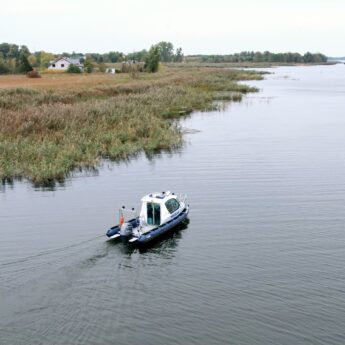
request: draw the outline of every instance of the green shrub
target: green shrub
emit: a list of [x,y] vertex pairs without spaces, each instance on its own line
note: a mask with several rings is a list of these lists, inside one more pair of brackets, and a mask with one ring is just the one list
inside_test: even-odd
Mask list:
[[72,64],[70,64],[67,70],[67,73],[81,73],[81,69],[77,66]]
[[99,63],[98,66],[98,71],[102,73],[104,73],[106,70],[106,65],[103,63]]
[[158,46],[152,46],[149,51],[145,59],[145,70],[149,72],[154,73],[158,71],[160,58],[160,50]]
[[84,70],[88,73],[92,73],[94,68],[92,61],[90,59],[86,59],[84,63]]

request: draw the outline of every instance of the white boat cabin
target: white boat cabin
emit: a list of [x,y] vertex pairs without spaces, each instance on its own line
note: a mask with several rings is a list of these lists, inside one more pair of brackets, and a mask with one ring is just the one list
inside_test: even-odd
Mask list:
[[169,192],[153,193],[149,194],[145,196],[141,199],[142,205],[140,215],[140,221],[141,225],[153,226],[157,226],[162,224],[166,222],[170,219],[177,215],[178,211],[183,206],[183,203],[180,203],[176,195],[168,191]]

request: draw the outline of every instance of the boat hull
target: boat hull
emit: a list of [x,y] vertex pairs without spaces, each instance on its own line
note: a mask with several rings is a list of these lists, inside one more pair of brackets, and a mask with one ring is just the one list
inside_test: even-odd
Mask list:
[[[118,224],[107,230],[106,235],[109,239],[113,239],[119,237],[120,237],[120,232],[121,226]],[[139,219],[138,217],[130,220],[127,222],[131,223],[132,227],[134,228],[138,226],[139,224]]]
[[184,210],[175,217],[168,222],[163,224],[147,233],[140,236],[135,243],[139,245],[144,245],[149,243],[153,241],[159,237],[164,235],[179,225],[187,218],[189,212],[189,208],[187,205]]

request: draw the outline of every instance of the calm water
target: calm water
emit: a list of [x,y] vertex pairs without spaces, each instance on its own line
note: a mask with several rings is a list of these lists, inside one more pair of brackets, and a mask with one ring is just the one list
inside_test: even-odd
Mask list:
[[[127,164],[106,165],[95,175],[74,178],[52,190],[36,189],[24,181],[0,187],[0,344],[12,345],[127,344],[206,344],[262,345],[343,344],[345,332],[345,65],[319,67],[278,67],[265,81],[251,82],[261,89],[261,93],[249,95],[242,104],[232,104],[222,112],[198,113],[183,121],[183,127],[194,130],[186,135],[186,144],[178,153],[159,155],[150,160],[143,155]],[[149,191],[168,190],[188,193],[191,210],[189,227],[143,253],[105,241],[104,230],[115,222],[117,208],[122,205],[138,206],[140,197]]]

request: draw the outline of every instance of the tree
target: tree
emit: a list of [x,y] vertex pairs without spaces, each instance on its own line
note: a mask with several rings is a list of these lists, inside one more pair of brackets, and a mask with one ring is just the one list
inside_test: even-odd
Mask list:
[[22,55],[25,55],[27,57],[31,54],[27,46],[23,45],[20,47],[19,53]]
[[182,62],[184,57],[182,50],[182,48],[177,48],[176,50],[176,54],[174,56],[174,61],[177,62]]
[[156,44],[157,48],[158,47],[160,54],[160,60],[164,62],[170,62],[173,60],[174,54],[174,48],[172,43],[170,42],[163,41]]
[[313,62],[313,56],[310,52],[306,52],[308,53],[305,53],[303,57],[304,63],[309,63]]
[[10,73],[10,69],[9,67],[1,57],[0,60],[0,74],[6,74]]
[[93,64],[91,60],[92,59],[87,58],[86,60],[85,58],[84,64],[84,68],[87,73],[92,73],[92,72],[94,68]]
[[35,55],[31,54],[28,58],[28,60],[31,66],[36,66],[37,64],[37,59]]
[[17,69],[19,73],[26,73],[32,71],[33,69],[29,62],[27,57],[25,54],[21,54],[18,60],[17,65]]
[[262,56],[261,52],[255,52],[254,54],[253,61],[256,62],[261,62],[262,60]]
[[115,63],[121,61],[123,54],[120,52],[111,51],[111,52],[107,53],[109,54],[105,54],[103,55],[107,55],[107,60],[108,60],[107,62]]
[[146,57],[145,61],[145,65],[144,67],[146,71],[153,73],[157,72],[159,67],[160,55],[160,50],[158,46],[157,45],[151,47]]
[[129,53],[126,57],[127,61],[136,61],[140,62],[145,61],[145,60],[148,53],[146,49],[140,51]]
[[17,58],[19,55],[19,50],[20,50],[18,45],[12,44],[10,44],[9,47],[8,58]]
[[49,65],[50,61],[54,60],[54,58],[55,58],[53,54],[42,51],[40,53],[40,67],[45,68],[47,68]]
[[0,45],[0,53],[1,53],[3,58],[5,59],[9,58],[9,52],[11,48],[10,45],[11,47],[11,45],[7,43],[3,43],[1,44]]

